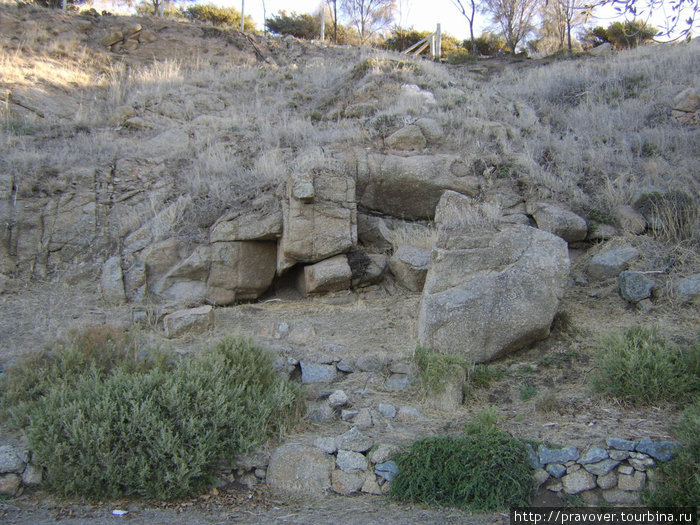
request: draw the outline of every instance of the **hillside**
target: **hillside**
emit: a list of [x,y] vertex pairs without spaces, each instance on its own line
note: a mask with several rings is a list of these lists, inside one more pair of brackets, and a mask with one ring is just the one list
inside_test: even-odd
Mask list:
[[[239,33],[196,24],[144,18],[73,14],[0,4],[0,215],[3,227],[0,249],[0,363],[3,367],[65,336],[72,329],[106,324],[129,330],[140,320],[139,338],[177,354],[191,354],[231,333],[254,338],[273,348],[301,375],[303,363],[333,367],[333,380],[308,384],[308,419],[288,441],[312,445],[318,436],[340,435],[354,425],[327,408],[328,389],[345,391],[351,408],[371,415],[365,432],[377,443],[404,444],[421,436],[453,431],[486,410],[494,410],[502,428],[520,437],[584,449],[608,438],[668,440],[682,407],[669,402],[634,407],[590,390],[599,334],[636,326],[654,326],[670,341],[686,347],[698,338],[699,291],[684,295],[678,284],[700,272],[700,66],[698,41],[554,61],[493,59],[452,66],[371,50]],[[540,288],[556,288],[543,325],[513,337],[482,360],[499,372],[491,383],[448,409],[434,405],[422,389],[413,362],[416,345],[426,341],[450,354],[449,334],[430,330],[430,293],[438,303],[444,282],[461,279],[467,268],[439,269],[438,247],[447,259],[466,247],[482,249],[504,231],[546,232],[556,233],[562,268],[537,267],[526,298],[536,304]],[[165,338],[163,316],[200,305],[213,305],[217,322],[203,333]],[[655,281],[647,297],[622,298],[618,275],[624,269]],[[297,522],[319,522],[356,504],[330,499],[315,517],[294,506]],[[379,403],[415,407],[422,416],[400,422],[376,416]],[[491,254],[468,269],[484,281],[509,265]],[[635,254],[619,268],[598,270],[596,258],[617,249]],[[401,247],[433,261],[416,276],[416,258],[396,262]],[[465,518],[416,509],[423,523]],[[362,512],[372,513],[386,504],[363,494]],[[273,521],[276,511],[262,510],[269,495],[256,493],[257,512]],[[519,238],[498,243],[514,252],[529,253]],[[498,331],[486,325],[482,348],[491,345]],[[397,520],[407,520],[405,508],[385,507]],[[554,243],[531,259],[554,258]],[[335,373],[339,362],[350,363],[353,373]],[[340,257],[343,269],[318,267]],[[16,501],[25,512],[31,496]],[[469,234],[455,234],[452,220]],[[221,497],[216,513],[231,502]],[[84,506],[77,517],[91,517]],[[334,274],[323,283],[323,270]]]

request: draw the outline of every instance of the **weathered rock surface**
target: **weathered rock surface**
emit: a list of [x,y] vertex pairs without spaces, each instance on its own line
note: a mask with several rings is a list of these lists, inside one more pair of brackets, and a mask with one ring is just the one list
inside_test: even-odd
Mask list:
[[278,272],[282,272],[299,262],[313,263],[350,250],[357,244],[357,218],[355,198],[355,182],[353,178],[342,174],[326,171],[293,178],[286,182],[282,199],[283,221],[283,232],[278,251]]
[[398,248],[389,261],[389,267],[395,278],[398,283],[412,291],[419,292],[423,289],[430,261],[430,251],[412,246],[405,245]]
[[564,490],[567,494],[578,494],[584,491],[592,489],[596,487],[596,480],[594,476],[585,470],[581,469],[562,477],[562,482]]
[[618,275],[618,283],[622,298],[632,303],[636,303],[652,296],[652,292],[656,285],[656,281],[639,272],[623,271]]
[[18,455],[14,447],[10,445],[0,446],[0,474],[11,473],[21,473],[25,466],[24,462],[22,460]]
[[365,482],[367,477],[365,473],[357,470],[349,472],[337,469],[332,472],[331,482],[333,491],[339,494],[346,496],[359,492],[362,488]]
[[385,139],[385,144],[387,147],[399,150],[422,150],[427,146],[427,142],[421,130],[421,128],[416,125],[410,125],[402,128],[393,133]]
[[297,444],[287,444],[279,447],[273,452],[267,470],[266,481],[274,492],[291,497],[319,497],[324,495],[331,486],[331,476],[334,466],[333,458],[318,448],[305,446]]
[[268,289],[275,275],[276,267],[276,244],[272,242],[256,241],[243,241],[239,242],[220,242],[212,243],[208,252],[210,266],[206,286],[206,302],[217,305],[227,305],[242,300],[254,299],[258,297]]
[[608,249],[594,256],[589,262],[587,268],[588,273],[594,278],[603,279],[617,277],[619,273],[628,268],[630,263],[639,256],[639,252],[636,248],[629,246],[624,247]]
[[700,274],[694,274],[683,279],[676,284],[675,289],[676,294],[679,299],[684,302],[689,302],[694,300],[700,298]]
[[275,195],[265,194],[243,203],[234,211],[220,218],[210,229],[210,242],[260,240],[275,240],[282,235],[282,212],[279,199]]
[[418,333],[420,344],[441,352],[461,355],[474,362],[485,362],[506,354],[549,335],[550,326],[568,279],[569,261],[566,243],[560,238],[544,231],[520,225],[500,227],[473,219],[465,221],[464,217],[472,217],[489,212],[470,199],[452,192],[446,192],[436,212],[438,235],[419,308]]
[[117,256],[112,256],[103,264],[100,284],[103,298],[107,303],[117,305],[126,302],[126,296],[124,287],[124,283],[121,265],[121,258]]
[[587,222],[583,218],[570,211],[545,202],[533,202],[527,204],[527,212],[534,217],[538,228],[554,234],[569,242],[583,241],[586,237],[588,232]]
[[213,326],[215,321],[215,315],[212,306],[207,305],[195,308],[177,311],[167,315],[163,319],[163,323],[166,337],[171,338],[187,333],[191,334],[204,332]]
[[621,229],[626,232],[637,235],[644,233],[647,225],[643,215],[637,211],[632,206],[624,205],[615,209],[614,214],[616,220]]
[[350,288],[352,273],[346,255],[338,255],[312,265],[305,266],[299,277],[299,289],[306,294],[317,294],[344,290]]
[[452,170],[453,166],[459,166],[462,162],[459,157],[450,155],[420,155],[405,157],[387,154],[356,152],[355,166],[358,176],[358,205],[362,208],[410,220],[432,219],[437,205],[444,190],[449,189],[470,196],[478,195],[481,183],[478,177],[464,174],[459,170]]

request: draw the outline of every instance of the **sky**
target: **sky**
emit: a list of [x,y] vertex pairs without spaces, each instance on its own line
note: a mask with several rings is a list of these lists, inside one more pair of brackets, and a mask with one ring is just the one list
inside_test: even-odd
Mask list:
[[[397,4],[401,6],[402,27],[407,28],[411,27],[423,31],[434,31],[440,22],[442,31],[463,40],[469,37],[468,23],[466,19],[450,0],[397,0]],[[251,16],[259,29],[263,29],[265,17],[263,7],[264,1],[267,18],[283,10],[289,13],[312,13],[318,10],[323,0],[198,0],[202,3],[212,3],[225,7],[233,7],[240,11],[243,1],[245,14]],[[611,7],[596,11],[598,18],[592,20],[591,25],[598,25],[606,27],[615,19],[615,15]],[[477,13],[475,23],[475,36],[480,35],[482,31],[490,29],[490,22],[486,15]],[[664,23],[656,18],[650,21],[658,27],[662,27]],[[119,0],[103,0],[103,3],[108,4]]]

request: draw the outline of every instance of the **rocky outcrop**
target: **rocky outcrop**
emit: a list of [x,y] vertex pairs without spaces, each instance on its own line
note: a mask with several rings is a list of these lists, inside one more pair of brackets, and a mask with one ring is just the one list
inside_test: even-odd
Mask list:
[[418,334],[420,344],[444,353],[461,355],[473,362],[489,361],[547,336],[569,276],[569,261],[566,244],[562,239],[547,232],[521,225],[499,226],[482,206],[469,198],[452,192],[445,192],[436,211],[438,238],[433,252],[419,309]]
[[409,290],[416,292],[422,291],[425,281],[430,261],[430,251],[412,246],[405,245],[400,247],[394,254],[389,261],[389,267],[397,282]]
[[344,290],[349,288],[351,284],[352,272],[345,255],[339,255],[308,266],[304,267],[299,279],[299,289],[306,294],[316,294]]
[[215,321],[215,315],[211,305],[205,305],[195,308],[177,311],[165,316],[163,322],[166,337],[171,338],[179,336],[188,333],[194,334],[204,332],[213,326]]
[[278,273],[282,273],[298,262],[314,263],[349,250],[357,245],[357,216],[355,198],[355,182],[351,177],[335,172],[323,171],[292,178],[284,185],[282,197],[283,223],[283,233],[279,244],[277,269]]
[[478,196],[481,182],[478,177],[470,174],[459,157],[451,155],[417,155],[408,157],[363,152],[356,152],[358,207],[409,220],[418,220],[433,219],[438,201],[446,188],[470,196]]
[[583,218],[570,211],[563,209],[551,204],[542,202],[533,202],[527,204],[527,212],[534,217],[538,228],[554,234],[569,242],[583,241],[586,237],[588,232],[587,222]]

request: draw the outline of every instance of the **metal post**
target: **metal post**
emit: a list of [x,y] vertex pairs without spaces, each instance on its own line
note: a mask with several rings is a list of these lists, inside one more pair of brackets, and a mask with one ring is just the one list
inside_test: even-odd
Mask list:
[[439,61],[441,57],[441,26],[438,22],[436,30],[436,56],[435,58]]
[[62,9],[65,13],[66,9],[66,0],[62,0]]
[[321,9],[321,25],[320,36],[320,40],[323,41],[325,40],[325,4],[322,4]]
[[243,32],[244,32],[244,21],[245,17],[244,10],[244,1],[246,0],[241,0],[241,16],[240,31]]

